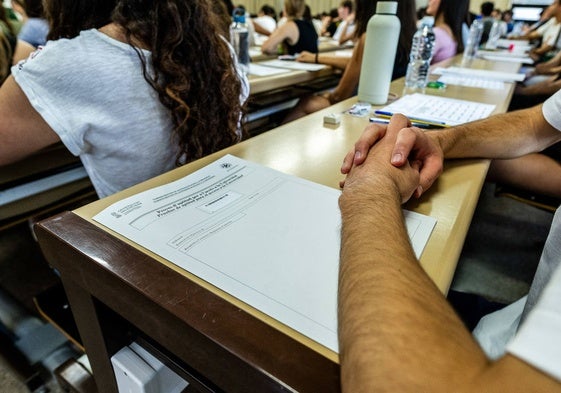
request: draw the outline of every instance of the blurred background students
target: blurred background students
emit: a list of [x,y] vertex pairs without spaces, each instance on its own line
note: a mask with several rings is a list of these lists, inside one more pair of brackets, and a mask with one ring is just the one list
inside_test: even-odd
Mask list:
[[42,45],[45,45],[49,29],[48,23],[44,16],[42,0],[12,0],[12,8],[22,16],[22,26],[18,34],[18,38],[26,42],[35,47]]
[[434,16],[435,22],[433,30],[435,35],[435,42],[432,63],[436,63],[454,56],[463,51],[462,27],[466,20],[469,6],[469,0],[429,0],[426,11],[427,15]]
[[287,19],[286,23],[278,26],[277,28],[261,46],[262,52],[268,54],[279,54],[279,45],[283,54],[293,55],[305,51],[318,52],[318,35],[312,21],[304,18],[305,8],[306,5],[304,0],[286,0],[284,4],[284,14]]
[[[357,93],[366,36],[366,27],[369,19],[376,12],[377,0],[357,0],[356,7],[357,26],[355,33],[357,37],[357,43],[352,56],[346,67],[342,77],[338,85],[333,91],[316,95],[311,95],[303,97],[283,121],[289,122],[327,107],[350,97]],[[399,0],[397,14],[401,22],[401,29],[392,77],[394,79],[405,75],[410,53],[412,40],[416,27],[415,0]],[[297,60],[306,61],[310,54],[306,54]]]
[[255,32],[256,33],[266,36],[270,36],[271,33],[275,30],[277,26],[276,15],[275,9],[269,5],[265,4],[260,9],[256,18],[252,18],[251,21],[253,23]]

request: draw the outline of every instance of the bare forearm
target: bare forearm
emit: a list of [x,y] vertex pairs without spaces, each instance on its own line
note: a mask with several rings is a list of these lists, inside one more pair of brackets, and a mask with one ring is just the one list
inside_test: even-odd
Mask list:
[[347,65],[349,62],[349,58],[341,57],[343,56],[324,55],[320,53],[319,55],[318,53],[318,63],[327,65],[340,69],[345,69]]
[[540,151],[553,143],[561,137],[561,133],[552,128],[545,120],[542,114],[541,105],[532,108],[491,117],[487,119],[439,131],[435,131],[428,134],[439,143],[444,153],[445,158],[460,158],[471,157],[494,158],[512,158],[533,152]]
[[[487,363],[485,357],[439,291],[422,269],[415,258],[409,242],[402,215],[398,196],[383,192],[373,200],[363,200],[359,195],[348,199],[343,195],[341,205],[343,220],[339,295],[339,325],[342,386],[347,392],[378,391],[438,391],[441,383],[453,383],[459,386],[463,378],[471,378]],[[446,375],[441,374],[447,369]]]

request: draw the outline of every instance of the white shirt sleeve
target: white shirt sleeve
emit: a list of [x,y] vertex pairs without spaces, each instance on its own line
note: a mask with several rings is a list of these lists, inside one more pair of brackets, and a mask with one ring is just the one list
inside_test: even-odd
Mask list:
[[546,121],[552,126],[557,129],[561,131],[561,91],[559,91],[545,101],[542,108],[542,112]]
[[558,267],[540,297],[539,301],[522,324],[517,334],[507,347],[507,352],[528,363],[561,382],[561,267]]

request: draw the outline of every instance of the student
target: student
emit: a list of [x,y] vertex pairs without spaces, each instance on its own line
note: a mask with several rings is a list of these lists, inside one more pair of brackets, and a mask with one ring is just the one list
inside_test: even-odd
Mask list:
[[0,165],[12,163],[40,149],[60,141],[74,154],[80,157],[99,196],[106,196],[238,142],[241,138],[240,121],[243,112],[242,103],[249,91],[235,67],[235,62],[227,40],[218,33],[216,17],[206,0],[119,0],[46,0],[45,9],[51,27],[48,44],[25,61],[12,68],[12,73],[0,90]]
[[353,2],[349,0],[346,0],[341,2],[341,3],[337,10],[338,12],[338,17],[340,21],[335,32],[332,37],[335,40],[341,45],[343,44],[354,36],[354,32],[356,27],[355,22],[355,12],[353,12]]
[[46,39],[49,29],[48,23],[44,17],[44,13],[43,9],[42,0],[12,0],[12,6],[23,18],[23,24],[18,34],[19,39],[26,42],[35,47],[46,44]]
[[276,18],[276,13],[273,7],[266,4],[261,7],[257,17],[252,19],[252,22],[254,26],[255,33],[267,36],[270,36],[272,32],[276,29],[277,25]]
[[[333,91],[317,95],[304,96],[283,121],[288,122],[322,109],[348,98],[356,93],[359,81],[366,35],[366,26],[371,16],[375,13],[377,1],[373,0],[357,0],[356,5],[357,24],[356,33],[358,40],[350,60],[347,65],[339,83]],[[415,4],[414,0],[399,0],[397,14],[401,22],[401,28],[392,79],[404,76],[408,63],[412,40],[416,27]],[[310,62],[316,57],[304,52],[297,60],[306,62]],[[317,62],[323,61],[327,64],[331,61],[328,55],[317,55]],[[335,65],[336,61],[330,64]]]
[[435,35],[432,63],[436,63],[454,56],[458,53],[463,52],[462,26],[465,21],[468,12],[469,0],[429,0],[428,3],[426,13],[435,17],[435,22],[433,30]]
[[284,13],[287,18],[287,22],[281,25],[279,24],[277,28],[261,46],[263,53],[270,54],[277,54],[279,45],[283,45],[283,53],[291,55],[305,51],[318,52],[318,35],[312,22],[303,18],[305,10],[305,4],[304,0],[286,0],[284,4]]
[[[401,210],[401,203],[426,191],[442,171],[442,159],[472,157],[509,158],[539,151],[561,140],[561,93],[557,93],[542,106],[496,116],[441,131],[425,133],[415,128],[401,115],[394,116],[388,126],[370,125],[345,159],[341,171],[347,175],[339,203],[342,214],[342,234],[339,295],[339,330],[342,392],[375,391],[452,391],[561,392],[561,210],[557,210],[529,295],[505,309],[489,315],[477,329],[477,343],[417,261],[410,245]],[[494,339],[490,339],[488,327],[492,319],[495,323]]]
[[537,62],[548,61],[551,57],[548,52],[556,50],[556,46],[561,30],[561,0],[555,0],[543,13],[544,23],[535,29],[528,32],[517,38],[532,40],[541,39],[541,43],[538,47],[531,50],[530,57]]
[[0,86],[9,75],[11,66],[17,62],[27,57],[34,49],[34,47],[27,43],[17,38],[16,30],[8,15],[9,10],[3,7],[0,7]]
[[492,26],[496,19],[492,16],[494,9],[494,2],[485,2],[480,5],[481,17],[481,21],[483,25],[483,30],[481,38],[481,42],[482,44],[487,42],[491,31]]

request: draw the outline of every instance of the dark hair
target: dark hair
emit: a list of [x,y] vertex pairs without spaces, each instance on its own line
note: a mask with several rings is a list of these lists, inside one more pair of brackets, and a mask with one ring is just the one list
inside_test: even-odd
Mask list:
[[274,19],[276,19],[276,13],[274,8],[266,4],[259,9],[263,12],[263,14],[271,17]]
[[[400,20],[401,24],[401,28],[396,57],[396,64],[406,64],[408,61],[413,36],[416,30],[416,13],[414,0],[398,0],[397,16]],[[356,23],[355,36],[358,38],[365,33],[369,19],[375,14],[378,0],[356,0]]]
[[468,13],[469,5],[469,0],[441,0],[440,6],[435,17],[435,21],[441,13],[444,18],[444,22],[449,26],[457,43],[457,53],[463,52],[464,46],[463,47],[462,24],[466,21],[466,17]]
[[111,22],[111,14],[117,3],[117,0],[49,0],[45,2],[45,14],[49,22],[50,29],[47,40],[55,40],[61,38],[72,38],[78,36],[80,31],[95,28],[99,28]]
[[349,10],[349,12],[352,12],[353,10],[353,2],[349,0],[346,0],[341,3],[341,7],[350,9]]
[[31,18],[43,18],[44,16],[43,4],[42,0],[12,0],[12,2],[16,3],[22,7],[25,11],[26,15]]
[[490,16],[492,13],[494,9],[494,3],[492,2],[485,2],[481,4],[481,14],[484,16]]
[[238,129],[244,109],[240,102],[241,84],[227,43],[217,30],[218,21],[207,0],[120,0],[113,14],[113,21],[123,27],[129,44],[134,40],[138,40],[151,50],[150,67],[147,66],[145,57],[140,50],[135,47],[142,61],[145,79],[156,91],[162,104],[170,110],[174,126],[174,136],[180,149],[176,162],[179,165],[204,156],[229,146],[239,141]]

